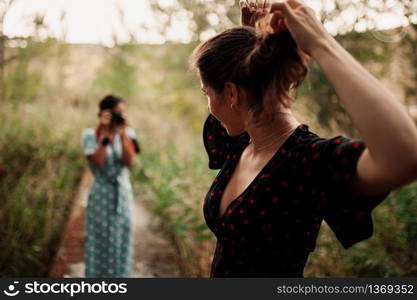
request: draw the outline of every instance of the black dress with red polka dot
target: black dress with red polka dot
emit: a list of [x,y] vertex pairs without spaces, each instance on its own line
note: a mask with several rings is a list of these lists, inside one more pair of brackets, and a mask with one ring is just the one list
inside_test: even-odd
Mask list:
[[296,128],[261,171],[243,192],[229,204],[223,216],[219,216],[219,206],[222,194],[236,166],[243,151],[249,142],[249,136],[246,132],[238,136],[230,137],[215,116],[209,115],[204,125],[203,136],[204,145],[209,157],[209,168],[220,169],[206,196],[203,210],[206,223],[218,240],[211,267],[211,277],[303,277],[303,270],[309,254],[314,248],[323,218],[346,249],[358,242],[370,237],[373,233],[372,210],[388,196],[389,192],[381,195],[363,196],[355,196],[349,191],[348,180],[355,174],[358,158],[366,147],[363,141],[339,136],[329,139],[322,138],[310,131],[308,126],[303,124]]

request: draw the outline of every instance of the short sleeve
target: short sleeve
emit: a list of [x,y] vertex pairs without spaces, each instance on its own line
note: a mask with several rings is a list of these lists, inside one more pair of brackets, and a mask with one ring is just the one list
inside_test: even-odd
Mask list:
[[134,129],[130,127],[127,127],[126,130],[127,135],[132,139],[137,139],[137,137],[136,133]]
[[88,156],[92,154],[96,151],[97,145],[95,134],[94,130],[90,129],[85,129],[82,134],[82,142],[84,154],[86,156]]
[[239,135],[235,136],[229,136],[225,128],[221,124],[214,116],[210,114],[206,120],[204,124],[203,131],[203,140],[206,151],[208,155],[209,161],[209,169],[220,169],[235,146],[249,141],[249,135],[245,132]]
[[126,132],[130,139],[132,140],[135,150],[136,153],[139,153],[141,150],[138,139],[136,133],[134,129],[130,127],[127,127],[126,130]]
[[373,233],[373,222],[371,214],[374,208],[379,204],[388,196],[390,192],[378,195],[354,195],[349,187],[349,181],[356,173],[357,163],[366,146],[362,140],[354,139],[339,136],[331,139],[324,139],[312,145],[317,151],[316,156],[320,157],[319,161],[320,163],[318,175],[323,187],[323,191],[321,193],[320,206],[323,217],[326,222],[333,231],[338,239],[346,249],[359,242],[371,237]]

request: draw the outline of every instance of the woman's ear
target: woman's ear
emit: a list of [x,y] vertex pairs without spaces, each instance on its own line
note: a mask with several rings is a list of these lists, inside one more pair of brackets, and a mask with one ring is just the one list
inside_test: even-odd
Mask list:
[[239,90],[239,88],[235,83],[231,82],[226,82],[225,85],[224,92],[224,96],[229,100],[230,104],[234,104],[236,106],[240,105],[242,101],[240,98],[241,94]]

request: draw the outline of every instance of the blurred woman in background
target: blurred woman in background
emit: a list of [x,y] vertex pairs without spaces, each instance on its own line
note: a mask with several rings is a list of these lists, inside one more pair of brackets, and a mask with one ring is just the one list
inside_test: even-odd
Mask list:
[[[417,179],[417,128],[397,99],[350,55],[325,29],[316,16],[314,11],[299,1],[289,1],[268,5],[263,1],[241,1],[243,26],[227,30],[199,45],[194,52],[191,63],[199,75],[203,92],[207,97],[210,114],[204,125],[203,138],[209,158],[209,168],[220,170],[208,192],[204,202],[204,218],[217,239],[211,272],[211,277],[301,277],[309,254],[314,250],[321,223],[325,220],[345,249],[371,236],[373,231],[372,210],[385,199],[391,190]],[[309,58],[314,59],[332,84],[364,141],[340,136],[329,139],[320,137],[295,118],[291,109],[292,93],[303,81],[308,71]]]
[[83,131],[82,137],[84,153],[88,160],[88,164],[94,176],[94,181],[89,192],[86,216],[86,233],[85,256],[86,268],[85,277],[130,277],[132,269],[134,256],[132,218],[133,206],[133,197],[132,188],[129,176],[129,168],[133,166],[135,159],[135,154],[140,151],[135,132],[132,128],[128,127],[125,101],[118,97],[109,94],[99,103],[99,124],[95,130],[90,128]]

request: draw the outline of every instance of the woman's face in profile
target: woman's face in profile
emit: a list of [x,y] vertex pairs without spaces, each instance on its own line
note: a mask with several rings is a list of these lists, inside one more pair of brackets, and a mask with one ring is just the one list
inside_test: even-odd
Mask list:
[[209,86],[205,85],[201,81],[201,88],[203,92],[206,96],[208,101],[208,108],[210,113],[219,120],[222,125],[230,136],[238,135],[244,132],[245,130],[244,122],[241,119],[236,111],[231,109],[229,102],[225,96],[225,91],[221,93],[217,93],[214,89]]

